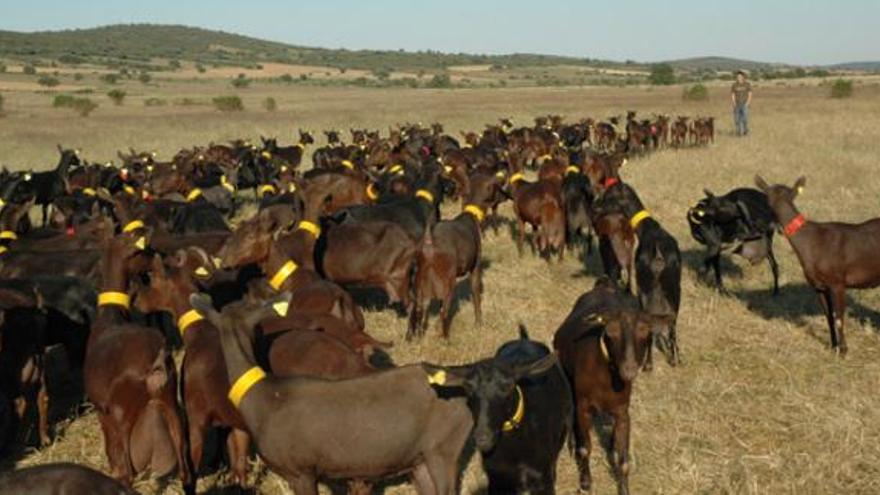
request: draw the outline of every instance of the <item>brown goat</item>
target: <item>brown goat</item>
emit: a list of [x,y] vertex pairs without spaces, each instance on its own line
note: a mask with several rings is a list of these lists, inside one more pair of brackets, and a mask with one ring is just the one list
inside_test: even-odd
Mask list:
[[[334,381],[268,376],[256,365],[252,348],[252,332],[257,323],[274,312],[273,306],[288,301],[288,293],[262,304],[239,302],[226,306],[221,314],[214,309],[208,296],[191,297],[192,306],[219,328],[229,379],[233,384],[230,395],[252,432],[259,452],[271,469],[286,480],[296,495],[317,495],[317,476],[335,479],[354,478],[376,480],[404,473],[412,474],[418,493],[444,495],[457,493],[457,475],[459,458],[473,424],[470,413],[463,399],[441,399],[430,385],[430,379],[442,384],[443,376],[430,376],[421,365],[407,366],[348,380]],[[357,408],[339,407],[339,404],[357,404]]]
[[130,259],[139,256],[144,246],[144,238],[137,239],[125,234],[108,240],[102,256],[102,289],[99,295],[97,314],[91,329],[83,371],[86,393],[96,408],[104,436],[106,452],[113,477],[130,486],[136,473],[150,467],[154,474],[165,475],[177,465],[186,493],[195,491],[185,457],[182,424],[177,412],[176,393],[176,373],[172,357],[166,349],[164,338],[156,330],[128,323],[129,300],[129,279],[132,275]]
[[521,255],[525,234],[525,223],[531,225],[535,234],[532,239],[532,246],[542,255],[549,257],[551,249],[556,249],[560,262],[564,256],[566,231],[565,216],[562,203],[561,192],[561,183],[557,180],[540,180],[536,182],[529,182],[524,179],[521,173],[515,173],[509,179],[518,226],[517,248]]
[[877,248],[880,243],[880,217],[857,224],[851,224],[839,222],[815,222],[806,220],[794,205],[794,201],[805,185],[806,179],[801,177],[790,187],[783,185],[769,185],[758,175],[755,180],[757,186],[767,194],[768,201],[776,217],[778,225],[784,226],[783,232],[788,239],[802,266],[806,280],[818,293],[829,326],[831,347],[844,357],[848,351],[844,330],[847,288],[870,288],[880,286],[880,259]]
[[614,282],[606,278],[598,279],[594,289],[579,298],[571,312],[555,334],[553,344],[572,387],[576,408],[576,425],[575,429],[576,457],[580,474],[580,489],[589,491],[592,483],[589,462],[591,448],[590,431],[593,426],[593,416],[598,413],[610,414],[613,418],[614,465],[618,479],[618,490],[621,495],[628,495],[629,449],[630,424],[629,405],[633,382],[644,365],[650,348],[652,326],[664,320],[640,311],[637,298],[619,290]]
[[[184,404],[188,418],[190,458],[196,476],[201,465],[205,436],[209,428],[218,425],[233,429],[226,442],[232,471],[239,485],[245,487],[250,439],[250,435],[241,416],[225,395],[230,386],[217,328],[189,305],[189,296],[197,291],[196,280],[213,267],[204,264],[202,256],[190,249],[176,254],[167,269],[159,257],[154,257],[150,279],[150,286],[139,291],[136,300],[137,308],[144,312],[169,311],[176,320],[186,349],[182,370]],[[268,362],[273,372],[281,376],[300,375],[336,379],[360,376],[373,371],[359,355],[341,341],[321,331],[302,329],[302,324],[285,321],[284,334],[275,336],[267,354]]]
[[422,335],[426,331],[428,315],[427,306],[432,299],[440,299],[442,303],[439,324],[444,338],[449,338],[450,319],[448,315],[458,278],[468,276],[470,280],[471,297],[474,307],[476,325],[481,325],[481,292],[482,288],[481,271],[481,223],[485,215],[485,210],[477,204],[470,204],[454,219],[441,221],[426,229],[417,254],[414,301],[407,338],[413,337],[421,326]]

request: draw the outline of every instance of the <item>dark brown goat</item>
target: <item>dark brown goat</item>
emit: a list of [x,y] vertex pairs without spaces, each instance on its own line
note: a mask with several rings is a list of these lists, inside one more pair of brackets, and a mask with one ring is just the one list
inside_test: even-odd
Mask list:
[[178,467],[185,491],[195,493],[185,456],[182,422],[177,412],[175,366],[162,336],[158,331],[127,322],[130,300],[128,293],[129,279],[132,275],[130,259],[139,256],[146,240],[125,234],[108,240],[102,256],[102,290],[99,295],[97,314],[92,326],[83,370],[86,393],[96,408],[104,436],[106,452],[113,477],[130,486],[135,474],[149,467],[154,474],[163,475]]
[[818,293],[829,326],[831,347],[844,357],[848,350],[844,330],[847,288],[870,288],[880,286],[880,258],[877,253],[880,242],[880,217],[857,224],[851,224],[839,222],[815,222],[806,220],[794,205],[794,201],[805,185],[806,179],[801,177],[790,187],[778,184],[770,186],[758,175],[755,180],[757,186],[767,194],[768,201],[777,219],[802,265],[806,280]]
[[551,249],[555,249],[561,262],[564,256],[566,231],[565,216],[562,203],[561,192],[561,183],[557,180],[540,180],[536,182],[526,182],[521,172],[512,175],[509,180],[514,203],[514,210],[517,217],[518,227],[517,248],[521,255],[525,234],[525,223],[531,225],[534,232],[532,240],[532,245],[541,255],[549,257]]
[[555,334],[553,344],[572,387],[576,408],[576,425],[575,430],[576,454],[580,475],[580,488],[589,492],[592,482],[589,464],[591,448],[590,431],[593,427],[593,416],[598,413],[610,414],[613,418],[614,465],[618,479],[619,494],[628,495],[630,417],[629,406],[633,382],[647,358],[652,329],[661,319],[642,312],[636,298],[618,289],[613,281],[603,278],[598,280],[594,288],[579,298],[571,312]]
[[[409,366],[376,373],[364,377],[333,382],[303,378],[283,378],[266,375],[256,364],[252,350],[252,332],[257,322],[274,313],[273,305],[286,302],[289,294],[282,295],[261,305],[239,302],[226,306],[221,314],[214,310],[209,297],[197,296],[190,298],[193,306],[219,328],[229,379],[233,384],[230,395],[253,434],[259,453],[273,471],[286,480],[296,495],[317,495],[317,476],[334,479],[356,478],[374,480],[411,472],[418,493],[444,495],[457,493],[457,468],[460,456],[473,424],[470,413],[463,399],[440,399],[430,385],[430,380],[442,384],[443,376],[430,376],[422,366]],[[358,407],[339,407],[339,404],[358,404]]]

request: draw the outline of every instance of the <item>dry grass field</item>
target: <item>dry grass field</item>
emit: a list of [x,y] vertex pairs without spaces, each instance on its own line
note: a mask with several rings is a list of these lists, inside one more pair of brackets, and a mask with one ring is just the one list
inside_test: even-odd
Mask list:
[[[630,161],[621,174],[635,187],[656,218],[678,238],[686,262],[679,330],[684,365],[674,370],[661,361],[653,372],[638,377],[631,414],[633,419],[631,488],[633,493],[880,494],[880,315],[880,294],[877,290],[850,291],[848,320],[849,356],[842,361],[829,351],[827,332],[816,297],[806,285],[797,260],[784,237],[775,238],[782,274],[782,294],[776,298],[770,296],[771,276],[767,265],[751,267],[739,259],[725,264],[730,297],[723,297],[697,279],[695,268],[702,260],[702,250],[689,235],[684,213],[708,188],[718,193],[752,183],[757,172],[773,183],[808,176],[806,192],[797,203],[808,218],[856,221],[880,215],[880,86],[858,83],[852,99],[831,101],[825,88],[757,84],[749,139],[733,138],[726,88],[713,85],[709,102],[682,103],[681,88],[625,88],[465,90],[375,90],[257,85],[241,92],[247,111],[223,115],[207,105],[174,106],[170,100],[187,97],[202,101],[232,90],[226,83],[161,81],[158,87],[128,82],[126,105],[115,107],[97,91],[101,106],[88,119],[50,108],[51,96],[29,92],[5,92],[7,117],[0,119],[0,165],[42,168],[56,163],[55,143],[81,147],[87,159],[114,159],[117,149],[154,149],[166,160],[181,147],[234,138],[276,134],[287,143],[297,127],[312,129],[360,127],[382,128],[404,121],[443,122],[448,133],[478,128],[500,116],[512,116],[520,126],[537,114],[562,113],[572,120],[584,116],[605,117],[628,110],[718,117],[718,142],[709,148],[666,151]],[[561,263],[548,263],[528,254],[518,258],[509,228],[485,233],[484,327],[476,329],[469,300],[461,300],[448,343],[440,339],[433,327],[421,342],[404,342],[405,321],[389,310],[368,310],[367,330],[379,339],[395,341],[391,354],[396,363],[427,361],[452,364],[472,361],[491,355],[499,344],[515,337],[518,321],[526,323],[533,338],[549,343],[576,298],[591,287],[601,268],[596,256],[585,260],[574,252]],[[19,466],[69,460],[101,468],[106,465],[96,416],[87,412],[78,417],[56,416],[56,443],[39,451],[28,450],[16,458]],[[601,448],[593,450],[594,493],[614,493],[616,487]],[[558,493],[576,493],[577,473],[571,457],[564,452],[559,461]],[[480,493],[485,484],[476,455],[464,474],[463,493]],[[288,493],[281,479],[267,473],[259,477],[259,493]],[[178,493],[180,484],[165,486],[143,479],[136,487],[145,493]],[[199,490],[220,493],[225,481],[213,475],[200,481]],[[144,107],[142,99],[155,96],[169,99],[168,107]],[[259,103],[269,95],[279,101],[277,112],[264,112]],[[412,493],[408,484],[391,484],[384,493]],[[67,383],[64,377],[53,377],[56,390]],[[508,219],[513,214],[508,203],[501,210]]]

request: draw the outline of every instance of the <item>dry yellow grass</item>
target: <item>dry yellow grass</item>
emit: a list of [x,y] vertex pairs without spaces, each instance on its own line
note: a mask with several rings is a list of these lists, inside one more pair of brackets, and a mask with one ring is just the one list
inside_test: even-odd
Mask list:
[[[518,125],[541,113],[603,117],[632,108],[642,113],[703,114],[718,116],[718,143],[706,149],[662,152],[631,162],[623,172],[658,219],[679,239],[686,262],[679,328],[684,364],[676,370],[663,365],[638,379],[632,407],[633,426],[631,487],[634,493],[722,493],[775,494],[880,493],[880,383],[878,291],[851,292],[848,326],[850,353],[845,361],[828,351],[828,337],[815,297],[805,285],[798,263],[785,239],[776,238],[782,272],[782,296],[770,298],[770,274],[766,266],[750,267],[738,260],[725,266],[732,297],[722,297],[698,281],[693,270],[703,252],[689,236],[684,213],[706,187],[718,192],[751,183],[756,172],[770,180],[791,182],[801,173],[809,177],[806,192],[798,203],[808,218],[856,221],[879,215],[880,88],[858,85],[853,99],[833,102],[820,87],[779,88],[758,84],[752,116],[752,137],[740,140],[732,136],[725,88],[713,87],[709,103],[681,103],[680,88],[464,90],[460,91],[358,90],[258,86],[242,92],[248,111],[224,116],[207,107],[144,108],[138,99],[148,96],[208,98],[229,89],[218,84],[163,84],[160,89],[129,85],[130,101],[120,108],[105,104],[87,119],[47,109],[51,97],[26,93],[7,95],[8,116],[0,121],[0,162],[15,167],[54,164],[56,142],[83,147],[85,156],[104,161],[129,146],[158,150],[164,159],[183,146],[238,137],[275,134],[289,142],[296,127],[315,128],[382,127],[404,121],[443,122],[450,133],[477,128],[499,116],[513,116]],[[469,362],[491,354],[500,343],[514,337],[517,321],[526,322],[533,337],[548,342],[578,295],[591,287],[600,267],[595,257],[585,263],[571,255],[562,263],[546,263],[528,255],[518,258],[508,230],[486,233],[484,255],[490,267],[485,271],[484,327],[473,327],[471,303],[462,300],[449,343],[440,340],[433,329],[421,343],[403,342],[405,322],[388,310],[367,313],[368,330],[379,339],[396,341],[391,355],[398,364],[424,360],[448,363]],[[23,455],[20,465],[67,460],[105,468],[100,433],[93,414],[57,424],[58,438],[52,447]],[[593,451],[595,493],[614,493],[614,482],[600,449]],[[576,492],[577,475],[572,460],[564,453],[560,460],[558,489],[563,494]],[[475,459],[466,471],[463,493],[477,493],[484,482]],[[261,478],[260,493],[286,493],[281,480],[271,475]],[[265,96],[274,96],[280,105],[275,114],[255,110]],[[200,490],[210,490],[222,482],[212,476],[200,482]],[[387,488],[386,493],[412,493],[408,484]],[[142,482],[137,487],[148,494],[157,490],[155,482]],[[179,486],[173,482],[165,493],[177,493]]]

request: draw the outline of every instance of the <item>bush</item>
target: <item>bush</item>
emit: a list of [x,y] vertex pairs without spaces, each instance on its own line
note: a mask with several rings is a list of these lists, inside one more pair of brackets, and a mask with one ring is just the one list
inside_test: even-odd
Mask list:
[[146,84],[150,83],[152,79],[151,75],[145,72],[139,75],[138,79],[141,83]]
[[673,67],[668,64],[656,64],[651,66],[651,72],[648,78],[649,82],[654,85],[670,85],[675,83],[675,76]]
[[6,73],[7,71],[7,66],[4,64],[0,64],[0,73]]
[[27,75],[34,75],[38,72],[37,71],[35,67],[31,65],[25,65],[22,70],[23,73]]
[[50,87],[54,87],[59,85],[60,81],[55,77],[47,75],[42,75],[44,76],[39,77],[37,81],[41,86]]
[[201,64],[196,64],[196,69],[198,73],[202,74],[206,73],[207,69]]
[[127,93],[119,89],[115,89],[108,92],[107,95],[113,102],[115,105],[119,106],[123,104],[123,101]]
[[294,81],[293,77],[289,74],[284,74],[278,78],[280,81],[286,83],[291,83]]
[[76,99],[74,96],[66,94],[59,94],[54,97],[53,102],[53,108],[67,108],[72,107],[73,103]]
[[431,80],[427,83],[427,87],[434,88],[451,88],[452,84],[450,76],[447,74],[438,74],[433,76]]
[[103,82],[107,84],[117,84],[120,77],[116,74],[109,73],[101,76],[100,79]]
[[692,86],[684,88],[682,98],[686,101],[705,101],[709,99],[709,92],[706,86],[702,84],[698,83]]
[[74,76],[73,75],[75,81],[80,81],[84,78],[83,74],[79,73],[75,73]]
[[164,99],[154,97],[144,100],[144,105],[148,107],[153,107],[166,106],[168,102]]
[[75,65],[84,63],[86,61],[82,57],[72,54],[65,54],[58,57],[58,62],[65,64]]
[[88,98],[75,98],[73,102],[72,107],[81,117],[86,117],[99,106],[99,105]]
[[232,86],[239,89],[243,89],[250,86],[251,80],[246,78],[244,74],[239,74],[239,76],[231,81]]
[[264,100],[263,105],[264,109],[270,112],[274,112],[277,108],[277,104],[276,100],[272,97],[268,97]]
[[2,115],[4,107],[4,98],[2,94],[0,94],[0,115]]
[[841,79],[836,80],[831,87],[830,96],[833,98],[847,98],[852,96],[853,92],[853,80]]
[[227,112],[240,111],[244,110],[244,106],[240,97],[236,96],[222,96],[213,98],[212,101],[216,109],[223,112]]

